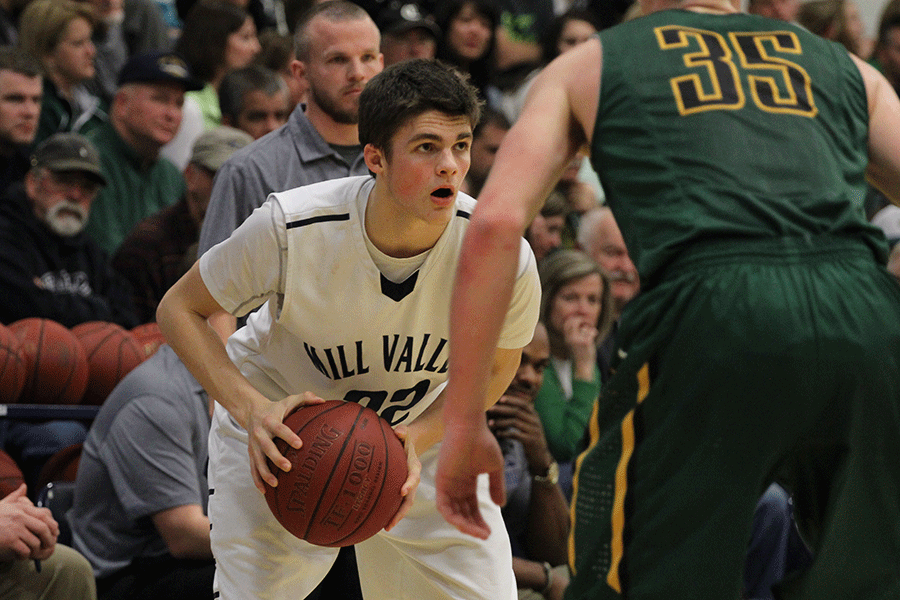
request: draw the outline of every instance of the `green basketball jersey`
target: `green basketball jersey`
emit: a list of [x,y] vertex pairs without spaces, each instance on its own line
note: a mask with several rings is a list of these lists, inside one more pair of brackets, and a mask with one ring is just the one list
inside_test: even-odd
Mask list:
[[641,274],[642,285],[653,286],[663,269],[688,243],[744,238],[847,236],[865,241],[882,261],[887,250],[881,233],[865,221],[863,205],[867,159],[868,110],[864,82],[844,48],[788,23],[747,15],[709,15],[680,10],[665,10],[601,32],[603,63],[597,123],[593,136],[592,159],[631,254]]

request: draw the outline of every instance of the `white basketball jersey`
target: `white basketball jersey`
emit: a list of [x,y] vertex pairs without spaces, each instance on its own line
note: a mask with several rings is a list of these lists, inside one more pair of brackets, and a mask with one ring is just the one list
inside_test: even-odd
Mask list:
[[[238,315],[265,302],[229,340],[228,354],[254,386],[273,401],[308,390],[326,399],[344,399],[371,407],[393,425],[413,420],[434,400],[447,381],[450,300],[460,248],[475,200],[461,193],[457,196],[454,215],[418,270],[401,283],[391,282],[380,272],[367,248],[364,227],[365,207],[375,179],[365,176],[328,181],[274,194],[228,239],[201,256],[201,276],[215,299],[228,311]],[[530,342],[539,311],[540,289],[534,256],[523,239],[512,302],[498,343],[501,348],[521,348]]]

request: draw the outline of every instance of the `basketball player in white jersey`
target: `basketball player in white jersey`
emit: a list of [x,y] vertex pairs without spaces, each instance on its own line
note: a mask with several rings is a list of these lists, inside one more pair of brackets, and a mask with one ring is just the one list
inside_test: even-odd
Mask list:
[[[301,440],[281,422],[297,405],[321,398],[355,401],[373,408],[394,427],[406,447],[410,469],[403,504],[387,529],[356,546],[362,592],[367,600],[396,598],[511,600],[517,598],[509,545],[498,507],[491,502],[486,475],[479,484],[480,507],[492,525],[492,535],[484,542],[460,533],[440,516],[433,501],[437,445],[443,434],[441,414],[448,369],[449,303],[459,250],[475,200],[457,191],[468,171],[472,129],[481,113],[475,90],[451,68],[423,59],[396,64],[371,80],[360,97],[359,133],[367,165],[374,175],[329,181],[271,195],[230,238],[212,249],[166,294],[157,318],[171,345],[217,402],[210,439],[210,501],[211,539],[217,564],[216,589],[223,600],[302,598],[313,589],[333,562],[337,549],[313,546],[292,536],[275,521],[260,491],[278,483],[265,460],[286,471],[291,466],[272,442],[277,437],[298,448]],[[501,334],[481,408],[491,406],[507,388],[536,324],[540,291],[532,252],[521,242],[514,297]],[[257,309],[227,343],[227,354],[205,317],[223,309],[238,316]]]

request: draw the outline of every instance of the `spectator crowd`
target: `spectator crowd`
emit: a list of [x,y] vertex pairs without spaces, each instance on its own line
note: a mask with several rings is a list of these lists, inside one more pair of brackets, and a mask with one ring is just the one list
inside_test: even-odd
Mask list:
[[[485,106],[471,140],[471,165],[462,190],[477,198],[506,132],[518,117],[532,82],[548,63],[602,29],[641,15],[630,0],[363,0],[359,2],[299,0],[0,0],[0,323],[32,317],[52,319],[68,327],[91,321],[110,321],[128,329],[154,322],[161,298],[204,252],[228,237],[273,192],[368,172],[357,130],[359,91],[385,66],[411,59],[439,59],[468,75]],[[58,451],[79,444],[81,453],[67,540],[48,510],[35,505],[40,490],[23,485],[1,491],[0,508],[0,600],[16,598],[212,598],[214,567],[207,514],[206,449],[213,401],[166,345],[122,380],[91,421],[0,421],[0,448],[18,464],[24,481],[35,486],[37,471]],[[640,292],[641,280],[593,171],[581,155],[570,163],[525,234],[537,261],[542,289],[540,320],[508,390],[486,416],[506,461],[507,504],[503,512],[511,541],[520,598],[561,600],[568,578],[566,559],[570,503],[577,458],[585,446],[591,413],[607,378],[623,308]],[[875,39],[866,38],[855,0],[749,0],[748,12],[802,26],[874,64],[900,93],[900,0],[890,0],[884,8]],[[809,551],[798,538],[788,493],[775,485],[760,497],[753,537],[748,542],[744,598],[773,598],[771,586],[810,561]],[[887,269],[900,281],[900,210],[872,188],[859,205],[891,246]],[[311,598],[361,598],[352,548],[347,548]],[[239,320],[222,312],[209,321],[223,339],[235,331]],[[45,596],[24,596],[36,580],[48,590]]]

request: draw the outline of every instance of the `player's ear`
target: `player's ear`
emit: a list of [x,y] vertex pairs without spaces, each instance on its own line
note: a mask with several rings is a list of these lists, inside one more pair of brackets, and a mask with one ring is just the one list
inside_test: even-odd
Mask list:
[[386,160],[383,152],[372,144],[366,144],[363,150],[364,158],[366,164],[369,170],[376,175],[384,170]]

